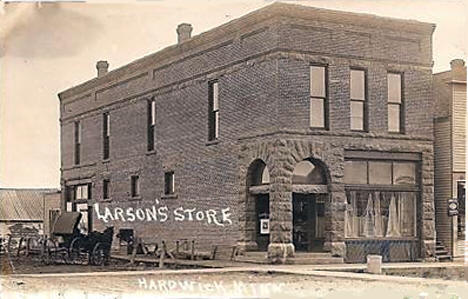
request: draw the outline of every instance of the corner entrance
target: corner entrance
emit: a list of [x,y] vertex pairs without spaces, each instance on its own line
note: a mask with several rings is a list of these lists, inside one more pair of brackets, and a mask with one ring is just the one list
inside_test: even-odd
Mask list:
[[323,251],[324,235],[324,206],[323,195],[317,194],[305,194],[293,193],[293,243],[296,251],[301,252],[318,252]]

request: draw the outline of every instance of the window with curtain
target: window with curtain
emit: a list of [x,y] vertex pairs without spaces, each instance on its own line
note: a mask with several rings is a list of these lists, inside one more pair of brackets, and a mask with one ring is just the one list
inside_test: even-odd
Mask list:
[[417,163],[413,161],[367,160],[347,160],[345,164],[345,176],[347,205],[345,215],[345,237],[350,238],[412,238],[417,236],[416,224],[417,220],[417,205],[419,194],[417,179]]

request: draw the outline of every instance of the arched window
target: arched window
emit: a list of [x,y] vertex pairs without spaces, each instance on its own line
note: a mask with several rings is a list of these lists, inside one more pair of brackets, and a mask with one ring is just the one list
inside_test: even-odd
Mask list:
[[321,185],[326,184],[326,180],[323,169],[318,165],[315,164],[308,160],[305,160],[298,163],[295,167],[293,173],[292,184],[298,184],[305,185],[303,184],[312,185]]
[[256,160],[251,167],[251,178],[250,185],[252,186],[265,185],[270,183],[270,176],[268,168],[264,162],[260,160]]

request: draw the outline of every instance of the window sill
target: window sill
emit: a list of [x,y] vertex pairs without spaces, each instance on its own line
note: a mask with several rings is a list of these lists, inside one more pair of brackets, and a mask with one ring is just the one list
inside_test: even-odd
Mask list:
[[156,151],[154,150],[150,150],[152,151],[146,151],[146,153],[144,153],[148,156],[157,154],[156,153]]
[[369,133],[369,131],[367,130],[350,130],[351,132],[360,133]]
[[114,201],[113,200],[109,198],[105,199],[102,199],[98,202],[106,203]]
[[206,142],[206,146],[214,145],[219,143],[219,139],[214,139],[216,140],[211,140]]
[[329,131],[329,129],[325,127],[309,127],[310,130],[317,131]]
[[141,199],[142,199],[140,195],[137,196],[128,198],[130,199],[128,200],[130,201],[141,201]]
[[178,195],[176,194],[163,194],[161,197],[161,199],[177,199],[178,197]]
[[103,163],[109,163],[110,161],[110,160],[108,157],[107,159],[103,159],[102,162]]

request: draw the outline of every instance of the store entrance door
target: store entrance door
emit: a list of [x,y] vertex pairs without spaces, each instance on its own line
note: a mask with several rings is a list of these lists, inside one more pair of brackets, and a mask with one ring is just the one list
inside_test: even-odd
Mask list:
[[324,208],[323,195],[317,194],[305,194],[293,193],[293,241],[296,251],[300,252],[323,251],[324,233]]

